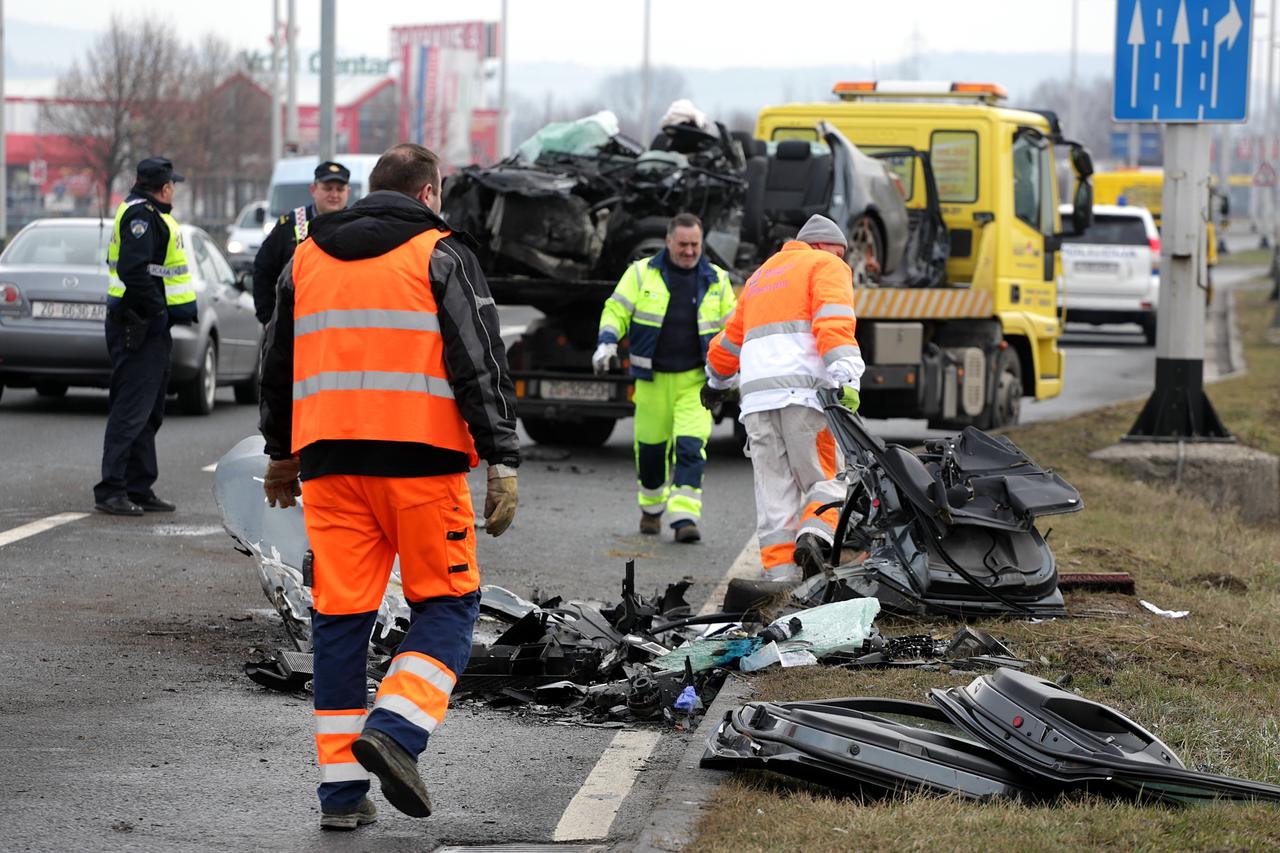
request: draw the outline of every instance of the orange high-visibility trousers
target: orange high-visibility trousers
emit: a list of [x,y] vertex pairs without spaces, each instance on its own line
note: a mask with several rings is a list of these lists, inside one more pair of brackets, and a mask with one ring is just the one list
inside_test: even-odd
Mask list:
[[[415,478],[327,475],[303,482],[304,517],[314,561],[312,590],[315,610],[312,621],[316,742],[321,781],[318,792],[323,807],[331,811],[354,807],[369,789],[369,776],[354,759],[350,747],[364,728],[379,729],[416,757],[446,713],[452,689],[467,663],[479,600],[473,511],[465,474]],[[372,710],[366,710],[366,673],[369,639],[397,554],[405,599],[411,610],[411,623],[381,684]]]
[[400,555],[400,572],[406,600],[412,602],[440,596],[459,596],[476,590],[480,584],[475,549],[474,514],[465,474],[404,478],[339,475],[323,476],[303,482],[304,517],[315,567],[312,591],[316,611],[330,615],[349,614],[377,610],[383,597],[395,557]]

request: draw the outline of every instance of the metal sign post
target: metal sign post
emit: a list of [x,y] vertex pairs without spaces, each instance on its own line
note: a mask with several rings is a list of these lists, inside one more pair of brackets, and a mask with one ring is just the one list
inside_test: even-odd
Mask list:
[[1118,0],[1113,115],[1117,121],[1156,122],[1164,124],[1164,169],[1160,285],[1157,318],[1155,388],[1125,441],[1233,441],[1203,391],[1204,328],[1206,308],[1210,294],[1207,267],[1207,225],[1212,215],[1209,190],[1211,137],[1208,122],[1243,122],[1247,116],[1250,27],[1253,12],[1251,0]]

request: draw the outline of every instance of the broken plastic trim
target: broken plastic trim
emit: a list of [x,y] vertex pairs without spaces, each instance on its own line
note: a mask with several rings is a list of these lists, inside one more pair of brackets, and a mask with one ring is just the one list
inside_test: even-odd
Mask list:
[[789,703],[750,703],[728,713],[710,738],[700,766],[721,769],[768,769],[809,781],[843,788],[854,787],[874,795],[916,792],[959,795],[972,799],[999,797],[1030,799],[1044,792],[1045,785],[981,745],[963,737],[938,709],[921,703],[884,699],[869,698]]
[[1073,694],[1049,682],[1009,669],[1001,669],[979,677],[966,687],[930,691],[930,698],[952,722],[964,728],[1001,756],[1048,781],[1099,784],[1137,797],[1180,803],[1204,802],[1219,799],[1280,801],[1280,786],[1188,770],[1167,744],[1113,708]]

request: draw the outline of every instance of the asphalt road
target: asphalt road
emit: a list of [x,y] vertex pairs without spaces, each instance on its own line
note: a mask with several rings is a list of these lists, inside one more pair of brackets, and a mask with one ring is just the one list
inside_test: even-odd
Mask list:
[[[239,670],[255,649],[284,646],[284,634],[269,612],[252,563],[232,549],[211,499],[209,464],[257,426],[255,408],[235,405],[225,389],[212,416],[201,418],[171,414],[159,436],[160,494],[179,503],[179,513],[123,520],[92,514],[0,547],[0,661],[0,758],[11,782],[0,806],[5,849],[309,849],[428,850],[440,843],[546,842],[615,731],[556,724],[466,704],[454,709],[429,746],[422,765],[438,811],[430,820],[413,822],[380,803],[382,820],[353,837],[321,834],[316,827],[310,709],[304,700],[255,687]],[[750,465],[735,450],[727,422],[715,430],[705,486],[704,543],[689,547],[638,535],[629,422],[622,422],[604,448],[571,453],[533,446],[520,472],[521,505],[513,528],[500,539],[479,537],[483,580],[519,591],[616,600],[625,559],[636,557],[641,590],[652,591],[687,576],[695,581],[689,597],[696,609],[741,550],[754,525]],[[103,392],[77,389],[54,401],[25,390],[5,389],[0,405],[0,538],[7,530],[61,513],[89,512],[99,461],[107,398]],[[1125,329],[1084,329],[1070,333],[1067,390],[1058,400],[1024,406],[1025,420],[1050,418],[1150,392],[1155,354]],[[611,826],[610,839],[625,839],[638,833],[687,736],[664,734]],[[920,421],[880,421],[872,426],[887,437],[913,442],[928,434]],[[532,316],[526,308],[504,312],[504,326],[516,329]]]

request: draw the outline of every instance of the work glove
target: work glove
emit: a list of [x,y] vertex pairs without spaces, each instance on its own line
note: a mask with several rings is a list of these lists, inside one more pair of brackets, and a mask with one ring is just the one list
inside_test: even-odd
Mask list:
[[495,537],[501,535],[511,524],[515,514],[518,502],[517,472],[515,468],[500,464],[488,466],[487,477],[487,489],[484,509],[486,533]]
[[612,362],[617,356],[617,343],[600,343],[596,349],[592,357],[592,364],[595,375],[601,376],[608,373]]
[[284,459],[273,459],[269,461],[263,483],[264,492],[270,506],[286,508],[296,505],[296,498],[302,494],[299,478],[301,460],[296,456]]
[[851,412],[856,413],[860,406],[860,395],[859,390],[850,385],[843,385],[840,400],[841,404]]
[[132,352],[140,351],[145,341],[149,325],[148,320],[131,308],[127,308],[122,312],[123,320],[123,336],[125,349]]
[[715,389],[709,384],[704,384],[700,392],[700,401],[702,406],[713,413],[717,412],[725,400],[729,395],[731,389]]

